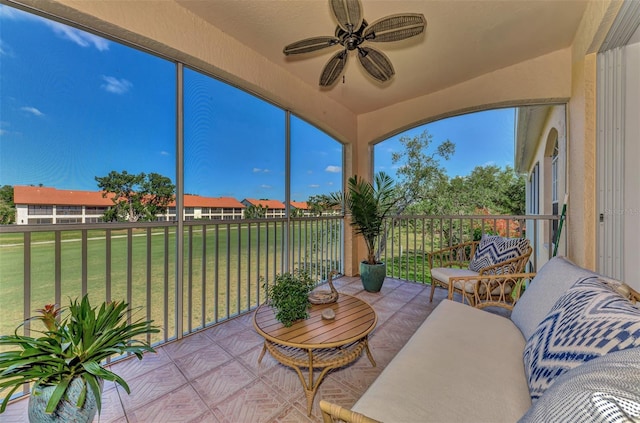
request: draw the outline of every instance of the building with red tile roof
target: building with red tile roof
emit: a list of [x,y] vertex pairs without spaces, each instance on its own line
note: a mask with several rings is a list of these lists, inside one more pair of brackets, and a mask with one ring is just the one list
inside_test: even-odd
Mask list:
[[242,200],[242,204],[248,207],[251,206],[266,208],[265,217],[268,218],[281,218],[285,217],[285,204],[278,200],[262,199],[256,199],[246,198]]
[[[105,197],[98,191],[64,190],[48,187],[14,186],[14,203],[16,207],[16,224],[87,223],[97,223],[102,221],[103,214],[113,203],[109,194]],[[184,195],[184,220],[207,219],[215,220],[224,219],[230,219],[235,220],[243,218],[245,205],[232,197],[221,197],[217,198],[192,195]],[[158,216],[158,220],[173,220],[176,214],[175,201],[169,204],[166,214]]]

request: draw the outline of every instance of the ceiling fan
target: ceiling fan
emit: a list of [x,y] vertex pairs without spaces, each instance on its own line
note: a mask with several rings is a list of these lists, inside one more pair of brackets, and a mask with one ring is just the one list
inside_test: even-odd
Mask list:
[[346,64],[349,51],[357,50],[359,60],[365,70],[375,79],[381,82],[388,81],[395,73],[393,66],[387,56],[374,48],[361,46],[365,42],[391,42],[401,40],[415,36],[423,32],[426,26],[426,18],[421,14],[415,14],[411,13],[391,15],[377,20],[370,25],[363,19],[359,0],[329,0],[332,11],[338,23],[335,32],[335,36],[321,36],[304,39],[293,43],[286,46],[282,52],[286,55],[303,54],[338,45],[344,48],[334,55],[325,66],[320,77],[319,85],[323,87],[330,87],[342,73]]

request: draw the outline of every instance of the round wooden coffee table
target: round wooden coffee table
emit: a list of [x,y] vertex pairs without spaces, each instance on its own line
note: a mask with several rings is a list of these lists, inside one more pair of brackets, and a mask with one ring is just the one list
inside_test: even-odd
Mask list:
[[[329,370],[341,367],[356,360],[364,350],[373,366],[377,366],[368,347],[368,335],[375,328],[377,321],[376,313],[370,305],[356,297],[340,294],[338,301],[332,304],[312,305],[309,319],[298,321],[288,328],[275,319],[275,312],[269,305],[261,305],[254,314],[254,325],[257,332],[265,338],[264,347],[258,360],[259,364],[267,350],[279,362],[294,369],[297,373],[303,386],[307,399],[308,415],[310,415],[315,394],[321,382]],[[335,320],[322,320],[321,312],[330,307],[335,313]],[[314,382],[314,369],[322,369],[319,375]],[[303,375],[302,368],[308,369],[308,379]]]

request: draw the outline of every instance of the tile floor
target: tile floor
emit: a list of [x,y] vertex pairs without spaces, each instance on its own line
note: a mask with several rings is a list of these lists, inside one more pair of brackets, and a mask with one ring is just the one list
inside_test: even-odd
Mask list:
[[[369,293],[363,290],[359,278],[343,277],[336,281],[336,288],[343,293],[357,296],[370,304],[378,315],[378,325],[370,336],[370,348],[378,367],[372,367],[365,354],[349,366],[329,373],[318,389],[311,416],[306,416],[306,399],[299,379],[295,371],[278,363],[267,353],[259,366],[257,362],[264,340],[254,331],[251,314],[239,317],[158,348],[157,353],[148,355],[141,361],[134,358],[114,364],[111,368],[126,380],[132,390],[130,395],[111,383],[104,386],[102,414],[93,421],[102,423],[113,422],[214,422],[322,422],[318,399],[325,399],[347,407],[353,405],[446,294],[444,290],[438,288],[433,304],[429,303],[430,286],[387,279],[380,293]],[[0,417],[1,422],[27,422],[26,412],[27,400],[13,402]]]

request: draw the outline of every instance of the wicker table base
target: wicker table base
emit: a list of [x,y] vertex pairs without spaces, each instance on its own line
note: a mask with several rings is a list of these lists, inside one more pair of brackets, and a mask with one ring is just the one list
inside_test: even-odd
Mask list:
[[[337,303],[312,306],[309,319],[297,322],[287,329],[276,321],[272,309],[268,306],[261,306],[254,316],[254,325],[258,333],[265,337],[265,342],[258,362],[260,363],[267,350],[278,362],[295,370],[299,377],[306,395],[308,416],[311,414],[314,397],[321,382],[329,371],[352,363],[365,351],[372,365],[377,366],[368,346],[368,335],[375,328],[377,317],[373,309],[366,303],[354,297],[342,295]],[[327,308],[333,309],[336,315],[335,321],[322,320],[321,313]],[[314,381],[314,370],[321,370],[318,376]],[[307,369],[308,374],[306,378],[302,369]]]

